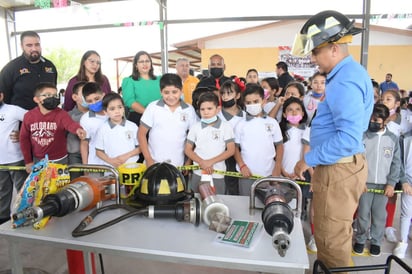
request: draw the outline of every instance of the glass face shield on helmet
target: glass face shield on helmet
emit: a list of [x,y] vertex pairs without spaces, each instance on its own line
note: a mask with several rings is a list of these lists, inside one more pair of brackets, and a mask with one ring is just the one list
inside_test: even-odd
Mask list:
[[324,11],[315,15],[308,20],[296,36],[291,51],[292,55],[299,56],[305,56],[311,53],[313,49],[321,47],[329,43],[350,43],[352,40],[352,36],[359,33],[363,30],[354,26],[355,20],[350,21],[345,15],[335,11]]

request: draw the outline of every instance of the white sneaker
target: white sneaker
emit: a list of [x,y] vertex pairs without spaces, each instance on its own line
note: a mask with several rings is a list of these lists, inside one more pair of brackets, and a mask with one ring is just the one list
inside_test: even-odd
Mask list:
[[312,251],[313,252],[317,252],[317,248],[315,240],[314,235],[311,235],[310,240],[307,245],[308,250]]
[[393,255],[394,255],[402,259],[405,258],[406,251],[408,246],[408,243],[400,242],[399,241],[393,251]]
[[391,242],[395,243],[398,242],[395,232],[396,232],[396,229],[392,227],[386,227],[385,230],[385,236],[388,241]]

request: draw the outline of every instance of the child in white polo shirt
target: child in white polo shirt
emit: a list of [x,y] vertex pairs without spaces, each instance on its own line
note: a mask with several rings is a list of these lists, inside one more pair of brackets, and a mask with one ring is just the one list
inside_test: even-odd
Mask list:
[[102,99],[104,94],[99,84],[92,82],[88,82],[83,86],[82,93],[85,100],[88,105],[89,111],[82,116],[80,120],[80,125],[86,130],[87,134],[86,138],[80,142],[80,150],[83,164],[105,164],[100,158],[98,158],[95,151],[96,137],[97,132],[100,127],[107,119],[107,117],[103,109]]
[[239,122],[235,129],[235,144],[236,142],[235,158],[238,165],[238,169],[243,175],[239,182],[239,189],[240,195],[250,196],[250,187],[255,180],[248,179],[251,175],[270,176],[280,176],[283,156],[283,147],[282,134],[278,123],[275,119],[268,116],[263,112],[264,94],[264,90],[260,85],[254,84],[248,84],[242,95],[247,114],[246,120]]
[[199,165],[202,170],[195,170],[191,180],[191,189],[198,193],[198,187],[201,177],[201,171],[212,175],[215,189],[217,194],[225,194],[225,189],[224,176],[219,174],[213,174],[213,170],[221,170],[226,171],[226,167],[225,160],[233,155],[235,151],[234,135],[232,127],[229,123],[221,120],[217,115],[220,110],[218,96],[211,92],[201,94],[198,100],[199,112],[201,117],[201,121],[192,126],[188,134],[185,147],[185,153],[194,163]]
[[125,106],[122,97],[116,93],[108,93],[103,98],[103,108],[108,118],[99,129],[96,136],[96,155],[106,163],[116,168],[125,163],[136,163],[139,157],[140,150],[138,146],[137,136],[138,128],[136,124],[125,119]]
[[[18,135],[19,123],[23,121],[23,118],[27,110],[17,106],[4,103],[4,92],[0,91],[0,136],[3,136],[0,139],[0,165],[9,166],[24,166],[23,156],[20,147],[19,140],[14,138],[14,136]],[[12,199],[14,185],[18,192],[19,191],[28,175],[25,170],[9,170],[5,169],[5,170],[0,171],[0,225],[10,219],[10,206]]]
[[[185,163],[184,152],[184,147],[187,133],[190,128],[196,121],[196,113],[192,106],[181,100],[182,90],[182,80],[177,74],[167,73],[160,78],[160,86],[162,98],[149,104],[146,108],[141,118],[138,134],[138,139],[140,148],[144,156],[146,166],[149,167],[157,162],[167,162],[176,166],[181,166]],[[148,140],[146,136],[149,132]],[[186,162],[189,164],[190,160]]]

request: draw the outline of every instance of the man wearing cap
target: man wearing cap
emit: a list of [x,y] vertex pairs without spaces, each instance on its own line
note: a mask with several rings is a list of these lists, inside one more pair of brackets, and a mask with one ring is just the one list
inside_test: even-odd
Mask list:
[[351,253],[352,249],[352,220],[360,197],[365,188],[367,176],[367,165],[364,155],[364,147],[362,141],[363,132],[367,129],[373,108],[374,94],[370,78],[365,69],[349,55],[348,45],[352,40],[352,36],[363,31],[353,26],[355,21],[350,21],[345,15],[335,11],[324,11],[313,16],[306,22],[296,39],[292,51],[296,55],[302,55],[311,53],[311,61],[319,66],[319,72],[327,74],[325,97],[324,101],[319,103],[316,115],[312,122],[310,141],[311,150],[295,165],[295,173],[302,178],[304,171],[311,167],[316,167],[312,179],[314,215],[315,239],[318,251],[317,256],[327,267],[342,267],[352,265]]

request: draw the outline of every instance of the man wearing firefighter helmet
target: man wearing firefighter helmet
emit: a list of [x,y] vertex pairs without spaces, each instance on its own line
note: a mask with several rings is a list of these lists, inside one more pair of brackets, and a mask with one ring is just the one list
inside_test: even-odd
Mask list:
[[367,177],[367,165],[364,155],[364,147],[362,143],[363,132],[367,130],[373,106],[373,90],[370,78],[365,69],[349,55],[348,43],[352,42],[352,36],[360,33],[363,29],[355,28],[354,21],[349,20],[346,16],[338,12],[329,10],[321,12],[311,17],[304,25],[296,38],[293,46],[292,53],[301,56],[311,54],[311,61],[317,65],[320,72],[327,74],[325,98],[318,106],[317,113],[312,122],[310,141],[311,150],[295,165],[295,173],[303,178],[302,173],[310,167],[316,167],[312,179],[314,215],[315,238],[317,249],[317,258],[323,262],[328,267],[343,267],[352,265],[351,253],[352,249],[352,226],[353,215],[357,207],[360,196],[364,190]]

